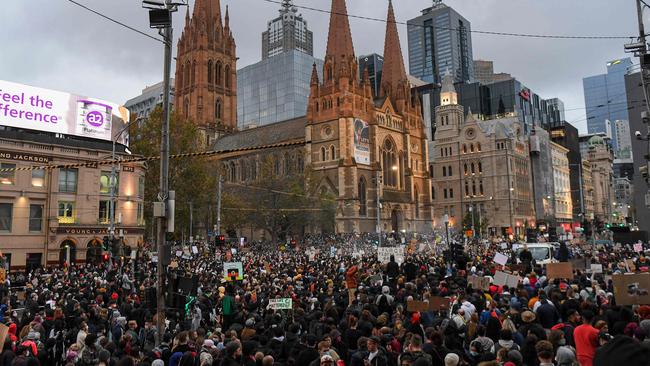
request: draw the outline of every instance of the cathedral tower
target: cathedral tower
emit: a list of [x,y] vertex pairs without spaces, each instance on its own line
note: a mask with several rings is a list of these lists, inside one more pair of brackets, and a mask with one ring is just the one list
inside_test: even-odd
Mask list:
[[205,146],[209,146],[216,137],[234,131],[237,125],[236,46],[229,24],[228,7],[222,20],[220,0],[195,0],[191,19],[188,8],[185,19],[185,26],[178,43],[175,83],[175,108],[179,114],[197,124],[202,134]]

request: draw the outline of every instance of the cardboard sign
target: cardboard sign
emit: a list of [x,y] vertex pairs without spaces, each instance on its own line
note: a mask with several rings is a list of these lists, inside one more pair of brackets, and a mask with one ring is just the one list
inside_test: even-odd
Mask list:
[[279,299],[269,299],[269,303],[267,307],[268,309],[281,310],[285,310],[292,309],[292,299],[290,298],[283,298]]
[[641,252],[643,251],[643,247],[642,243],[637,243],[633,245],[635,253],[636,252]]
[[561,263],[550,263],[546,264],[546,274],[549,279],[573,279],[573,268],[572,263],[568,262],[563,262]]
[[407,311],[412,312],[425,312],[429,311],[430,305],[428,302],[413,300],[407,302]]
[[633,259],[626,259],[625,262],[626,263],[628,267],[631,272],[635,272],[636,270],[636,268],[635,263]]
[[432,296],[429,299],[430,310],[435,311],[439,311],[448,310],[449,308],[450,298]]
[[191,251],[192,249],[192,253],[196,255],[197,254],[199,253],[198,248],[196,246],[192,246]]
[[603,273],[603,269],[602,264],[591,264],[589,270],[586,271],[589,273]]
[[403,247],[378,247],[377,250],[378,260],[382,263],[390,263],[390,256],[393,255],[396,263],[400,264],[404,262],[404,251]]
[[495,263],[502,265],[502,266],[506,264],[508,260],[508,258],[506,255],[497,252],[495,255],[494,260]]
[[589,268],[588,258],[575,258],[569,260],[572,264],[574,269],[577,270],[584,271],[588,269],[586,268]]
[[472,288],[475,289],[488,290],[490,285],[490,279],[486,277],[473,276],[469,276],[471,277],[468,277],[468,283],[472,285]]
[[501,271],[496,271],[495,275],[494,276],[494,284],[498,286],[516,287],[518,285],[519,281],[519,277],[514,275],[509,274]]
[[224,279],[229,282],[236,280],[240,281],[243,280],[243,266],[242,262],[224,262],[223,267]]
[[622,275],[615,275],[612,277],[614,288],[614,294],[617,305],[635,305],[650,304],[650,274],[624,274]]
[[502,249],[506,249],[508,248],[508,244],[506,242],[502,242],[500,245],[501,250]]
[[0,352],[2,352],[5,341],[9,331],[9,327],[5,325],[0,323]]

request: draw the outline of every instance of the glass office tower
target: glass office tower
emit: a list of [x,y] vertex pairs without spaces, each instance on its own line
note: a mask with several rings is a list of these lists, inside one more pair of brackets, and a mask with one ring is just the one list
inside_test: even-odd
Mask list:
[[452,8],[439,1],[435,1],[433,6],[422,10],[422,15],[407,21],[409,57],[409,73],[414,76],[428,83],[441,83],[441,78],[449,70],[452,74],[456,82],[466,82],[474,80],[474,68],[472,52],[471,29],[471,24]]
[[610,134],[614,150],[617,151],[615,129],[611,129],[611,124],[618,120],[629,120],[627,105],[627,95],[625,87],[625,75],[633,64],[630,58],[615,60],[607,63],[607,73],[588,77],[583,79],[583,84],[588,130],[589,134],[600,133]]

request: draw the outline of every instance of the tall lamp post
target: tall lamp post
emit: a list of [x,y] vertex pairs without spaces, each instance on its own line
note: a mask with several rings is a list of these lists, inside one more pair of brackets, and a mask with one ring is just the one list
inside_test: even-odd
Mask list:
[[[132,124],[141,120],[142,119],[138,118],[127,123],[112,139],[112,156],[111,154],[112,164],[111,173],[109,185],[110,189],[109,218],[109,236],[112,245],[115,237],[115,212],[117,193],[116,189],[117,177],[117,169],[118,163],[116,155],[116,146],[117,142],[124,132],[128,130]],[[109,251],[109,267],[112,263],[112,251]]]
[[449,234],[449,218],[448,214],[445,214],[443,218],[443,221],[445,225],[446,239],[448,249],[451,253],[451,248]]

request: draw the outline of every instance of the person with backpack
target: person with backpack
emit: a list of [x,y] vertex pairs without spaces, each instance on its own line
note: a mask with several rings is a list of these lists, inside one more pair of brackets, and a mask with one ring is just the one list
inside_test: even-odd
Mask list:
[[390,294],[390,290],[388,286],[382,286],[382,292],[377,298],[375,302],[378,308],[380,314],[386,313],[391,314],[392,306],[393,308],[394,298]]

